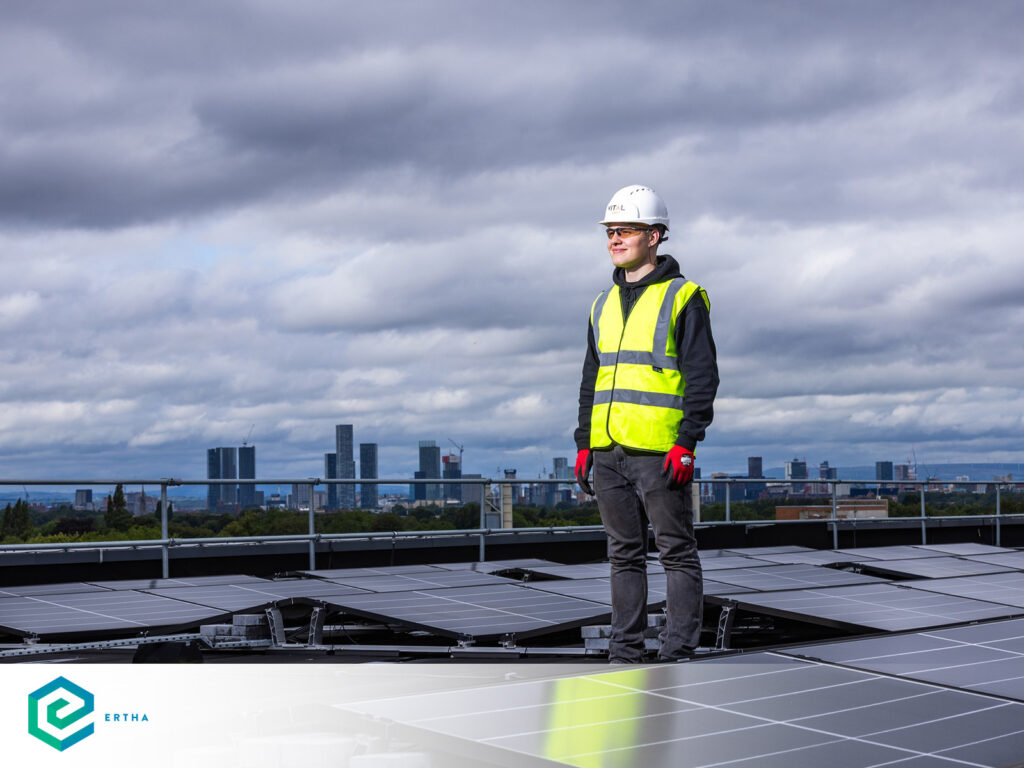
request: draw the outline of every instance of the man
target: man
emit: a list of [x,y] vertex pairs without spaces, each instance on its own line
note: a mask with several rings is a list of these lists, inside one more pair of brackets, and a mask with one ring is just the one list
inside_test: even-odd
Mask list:
[[[713,403],[719,381],[706,292],[683,277],[673,256],[657,254],[659,246],[668,239],[669,219],[663,199],[649,187],[634,185],[618,190],[609,202],[604,219],[615,284],[593,302],[579,400],[579,426],[574,435],[578,450],[575,472],[580,488],[596,497],[608,540],[611,565],[612,623],[609,653],[610,663],[638,663],[642,660],[647,598],[646,555],[650,520],[667,582],[666,625],[662,631],[659,660],[674,661],[692,654],[699,641],[703,607],[702,574],[694,535],[691,484],[695,449],[713,418]],[[592,466],[594,483],[592,490],[588,478]]]

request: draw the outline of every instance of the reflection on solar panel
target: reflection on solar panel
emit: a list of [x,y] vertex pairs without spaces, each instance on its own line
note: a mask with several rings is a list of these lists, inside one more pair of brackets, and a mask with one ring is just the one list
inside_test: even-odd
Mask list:
[[371,618],[380,621],[389,621],[451,637],[493,638],[508,634],[528,637],[606,619],[609,615],[608,607],[593,602],[534,590],[511,584],[500,585],[349,596],[322,596],[318,598],[344,612]]
[[[830,550],[810,550],[812,551],[772,554],[760,555],[758,558],[780,564],[809,564],[826,565],[851,562],[850,555]],[[871,559],[860,554],[857,560],[862,561]]]
[[911,588],[987,601],[1009,606],[1024,607],[1024,573],[1016,572],[1003,573],[944,579],[936,581],[916,581],[904,582],[903,586]]
[[919,545],[921,549],[937,551],[942,553],[961,556],[983,554],[992,554],[1007,553],[1015,551],[1010,549],[988,545],[975,543],[949,543],[951,544]]
[[952,596],[929,593],[890,584],[875,584],[792,591],[742,594],[728,598],[745,610],[847,629],[868,628],[889,631],[920,629],[994,618],[1003,618],[1021,613],[1021,609]]
[[850,562],[857,562],[861,560],[902,560],[933,557],[943,554],[938,552],[907,545],[894,545],[888,546],[853,548],[834,550],[846,556]]
[[505,766],[646,766],[756,768],[863,768],[886,765],[895,768],[937,768],[941,766],[1004,766],[1024,755],[1024,705],[979,695],[827,665],[802,662],[766,652],[683,664],[650,666],[598,674],[348,704],[343,708],[390,722],[393,735],[447,748],[477,760]]
[[506,570],[520,570],[535,567],[558,565],[557,563],[537,558],[521,558],[495,561],[450,563],[435,563],[434,567],[445,570],[472,570],[484,573],[493,573]]
[[813,550],[808,547],[793,545],[776,546],[728,549],[723,551],[738,555],[757,557],[760,555],[793,553],[798,552],[808,552]]
[[223,614],[220,610],[194,605],[136,591],[96,591],[91,592],[31,597],[12,597],[0,599],[0,626],[15,634],[40,636],[71,635],[91,632],[126,631],[130,634],[154,628],[169,629],[197,624]]
[[247,575],[215,575],[180,578],[173,578],[135,579],[112,581],[91,582],[94,586],[117,590],[137,590],[154,589],[168,587],[203,586],[227,584],[267,584],[269,580]]
[[1015,551],[1011,552],[998,554],[972,555],[965,558],[975,561],[1005,566],[1017,570],[1024,570],[1024,552]]
[[323,581],[310,579],[295,579],[297,580],[271,581],[259,584],[219,585],[195,587],[183,587],[146,590],[151,594],[231,612],[243,611],[264,606],[285,599],[320,599],[320,595],[365,594],[364,590]]
[[79,583],[65,583],[40,585],[10,586],[0,589],[0,597],[25,596],[35,596],[53,594],[66,594],[84,592],[102,592],[109,591],[107,588],[93,584],[77,582]]
[[371,576],[381,576],[403,574],[430,573],[439,570],[431,565],[400,565],[398,566],[366,567],[356,568],[325,569],[297,571],[299,575],[326,579]]
[[914,577],[930,579],[941,579],[950,577],[997,573],[1013,570],[1006,567],[949,556],[940,556],[920,559],[906,560],[890,560],[878,562],[865,562],[860,565],[865,571],[898,577]]
[[758,592],[872,583],[881,583],[885,580],[874,577],[815,565],[799,564],[714,571],[714,577],[717,581],[744,587]]
[[790,649],[784,653],[832,662],[891,675],[962,688],[1024,701],[1024,620],[1017,619],[906,635],[845,641]]
[[329,580],[333,583],[351,586],[371,592],[391,592],[453,587],[518,583],[513,580],[492,574],[469,571],[435,571],[427,573],[381,576],[368,576],[356,578],[333,578]]

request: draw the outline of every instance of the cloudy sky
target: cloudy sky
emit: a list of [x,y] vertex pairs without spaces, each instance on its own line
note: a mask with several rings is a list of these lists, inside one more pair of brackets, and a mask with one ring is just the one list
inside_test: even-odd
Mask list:
[[167,2],[4,3],[0,16],[0,477],[205,476],[205,448],[240,444],[251,431],[261,477],[319,475],[337,423],[354,423],[356,442],[379,442],[383,475],[410,476],[420,439],[463,443],[468,473],[511,467],[531,478],[574,450],[571,438],[590,301],[611,279],[599,218],[612,191],[631,183],[650,184],[667,200],[672,221],[670,251],[709,293],[722,378],[714,423],[697,454],[704,471],[743,471],[748,454],[774,467],[793,456],[845,466],[916,456],[925,462],[1022,460],[1024,425],[1024,59],[1019,52],[1024,6],[1014,2],[635,2],[514,2]]

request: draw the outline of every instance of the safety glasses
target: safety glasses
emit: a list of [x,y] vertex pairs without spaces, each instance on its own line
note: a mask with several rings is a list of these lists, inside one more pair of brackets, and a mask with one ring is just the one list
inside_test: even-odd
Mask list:
[[611,227],[606,229],[606,233],[609,240],[616,236],[623,238],[630,238],[641,234],[650,230],[650,228],[645,227],[625,226],[620,227]]

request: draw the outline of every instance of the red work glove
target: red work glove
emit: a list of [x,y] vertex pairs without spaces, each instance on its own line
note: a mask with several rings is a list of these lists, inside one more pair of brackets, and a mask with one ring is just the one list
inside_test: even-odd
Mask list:
[[582,449],[578,451],[575,467],[575,478],[581,489],[590,496],[595,496],[594,492],[588,480],[589,475],[593,464],[593,457],[589,449]]
[[667,475],[666,486],[671,490],[679,489],[692,480],[693,476],[693,469],[694,453],[688,449],[675,444],[666,455],[662,474]]

